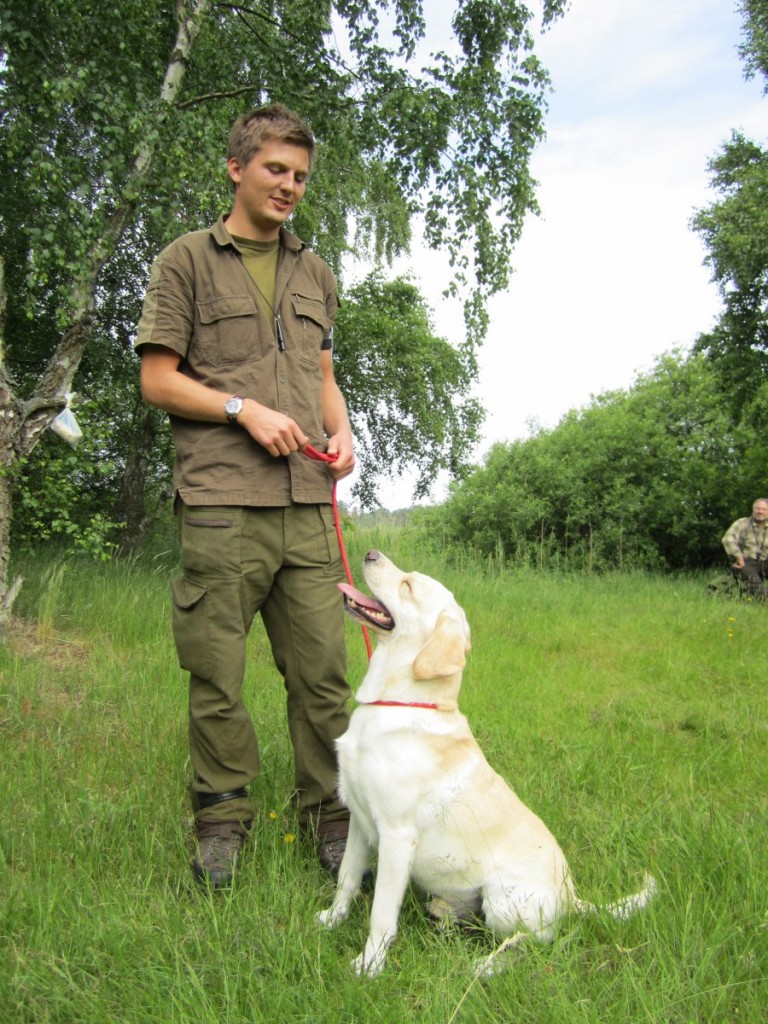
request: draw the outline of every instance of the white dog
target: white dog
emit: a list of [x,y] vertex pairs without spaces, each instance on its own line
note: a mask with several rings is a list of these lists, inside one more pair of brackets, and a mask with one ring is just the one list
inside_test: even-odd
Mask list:
[[[351,812],[349,837],[332,906],[318,917],[330,929],[344,919],[375,853],[377,873],[368,940],[353,965],[357,973],[375,977],[384,967],[388,947],[395,938],[401,905],[410,879],[433,896],[432,914],[442,920],[468,921],[480,915],[506,948],[529,936],[551,942],[557,920],[569,910],[587,911],[597,909],[576,897],[563,852],[545,825],[489,766],[456,704],[470,635],[466,617],[450,592],[435,580],[418,573],[404,573],[376,550],[365,555],[364,576],[377,601],[343,584],[347,613],[375,629],[379,640],[360,690],[348,730],[337,742],[341,797]],[[648,875],[641,891],[603,909],[621,918],[645,905],[655,888]]]

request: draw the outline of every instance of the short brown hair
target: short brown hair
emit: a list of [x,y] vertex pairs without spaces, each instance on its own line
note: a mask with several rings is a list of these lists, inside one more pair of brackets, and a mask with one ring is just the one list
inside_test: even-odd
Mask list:
[[268,140],[277,140],[305,148],[308,154],[310,171],[314,160],[315,144],[314,136],[305,121],[284,105],[277,103],[264,107],[253,109],[237,118],[230,131],[228,147],[228,159],[236,159],[243,168],[263,146]]

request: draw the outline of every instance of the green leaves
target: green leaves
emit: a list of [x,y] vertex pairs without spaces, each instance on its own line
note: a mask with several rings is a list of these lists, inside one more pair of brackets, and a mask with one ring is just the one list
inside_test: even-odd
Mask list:
[[762,447],[760,426],[734,425],[722,399],[712,367],[702,355],[687,357],[676,353],[660,357],[651,373],[638,378],[629,390],[599,395],[588,408],[568,413],[552,431],[541,431],[524,440],[493,447],[482,466],[454,488],[447,504],[433,514],[441,529],[455,544],[471,547],[492,558],[501,549],[507,559],[534,565],[598,570],[611,568],[694,569],[723,558],[719,540],[726,527],[761,493],[764,474],[754,456]]
[[768,152],[738,132],[734,132],[717,157],[710,162],[711,184],[721,195],[721,200],[698,212],[693,222],[694,229],[702,235],[709,250],[706,262],[713,268],[713,275],[726,295],[731,289],[744,290],[755,286],[764,288],[768,286],[768,158]]
[[[691,225],[701,236],[708,250],[706,260],[721,291],[724,309],[713,331],[697,339],[697,348],[709,355],[717,369],[723,390],[735,414],[749,416],[749,407],[768,378],[768,179],[768,151],[736,130],[709,165],[712,186],[721,198],[696,213]],[[745,0],[742,6],[745,16],[746,41],[740,50],[747,63],[747,75],[768,74],[768,4],[763,0]]]
[[360,473],[354,494],[367,506],[376,502],[376,478],[382,475],[415,474],[415,497],[425,496],[441,469],[459,477],[467,469],[467,453],[477,440],[481,414],[476,402],[468,396],[473,374],[468,368],[466,358],[443,339],[436,337],[422,296],[411,282],[401,278],[389,282],[374,274],[348,291],[338,317],[335,345],[337,378],[347,398],[356,434],[356,444]]
[[765,87],[768,91],[768,5],[765,0],[742,0],[740,6],[745,18],[746,38],[740,49],[740,53],[745,62],[746,74],[748,78],[761,73],[767,80]]

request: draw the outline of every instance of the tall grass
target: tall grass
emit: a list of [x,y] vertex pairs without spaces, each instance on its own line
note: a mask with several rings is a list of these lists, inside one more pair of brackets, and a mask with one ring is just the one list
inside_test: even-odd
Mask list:
[[[632,889],[646,869],[659,878],[659,897],[645,912],[624,923],[602,914],[565,921],[553,945],[520,948],[504,975],[474,982],[471,964],[495,946],[487,934],[437,933],[427,921],[418,892],[409,894],[387,972],[374,982],[357,981],[348,965],[364,944],[370,893],[335,933],[322,932],[313,917],[331,898],[332,885],[299,838],[289,794],[293,770],[281,689],[260,627],[254,631],[246,688],[262,743],[263,771],[252,789],[259,813],[236,884],[230,893],[210,894],[194,887],[189,869],[190,818],[186,794],[186,683],[172,648],[167,594],[172,556],[160,556],[153,564],[65,565],[40,554],[26,565],[16,627],[0,651],[0,809],[0,1019],[20,1024],[242,1024],[265,1021],[304,1022],[628,1022],[763,1022],[768,1008],[767,707],[765,661],[768,609],[709,597],[702,581],[628,575],[599,578],[504,572],[497,565],[451,564],[408,531],[356,531],[346,537],[355,573],[366,548],[379,547],[400,564],[439,576],[466,608],[474,636],[461,701],[487,757],[550,826],[566,851],[581,896],[602,903]],[[349,623],[350,681],[356,686],[365,671],[366,653],[359,631]]]

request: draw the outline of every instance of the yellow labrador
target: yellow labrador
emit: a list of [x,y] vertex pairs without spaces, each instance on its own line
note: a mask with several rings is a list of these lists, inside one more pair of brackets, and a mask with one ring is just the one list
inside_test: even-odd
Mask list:
[[[470,633],[465,614],[446,587],[421,573],[404,573],[377,550],[365,556],[364,577],[376,600],[342,584],[347,612],[376,630],[378,642],[361,687],[349,729],[337,742],[342,798],[351,811],[349,837],[332,906],[318,915],[320,923],[331,929],[344,919],[375,853],[377,872],[368,940],[353,965],[357,973],[375,977],[384,967],[388,948],[395,937],[402,902],[410,879],[432,896],[432,914],[440,919],[464,921],[482,915],[488,927],[511,947],[527,936],[551,942],[557,920],[569,910],[587,911],[596,909],[576,897],[564,854],[545,825],[489,766],[457,704]],[[654,890],[654,880],[646,875],[643,890],[604,909],[621,918],[645,905]]]

